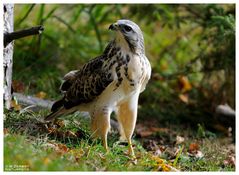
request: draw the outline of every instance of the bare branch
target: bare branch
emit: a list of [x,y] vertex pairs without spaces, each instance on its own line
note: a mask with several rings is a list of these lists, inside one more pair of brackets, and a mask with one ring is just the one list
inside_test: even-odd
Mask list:
[[14,40],[25,37],[33,35],[41,34],[44,29],[44,27],[42,26],[35,26],[37,27],[33,27],[31,28],[18,31],[9,33],[4,33],[4,47],[5,47]]

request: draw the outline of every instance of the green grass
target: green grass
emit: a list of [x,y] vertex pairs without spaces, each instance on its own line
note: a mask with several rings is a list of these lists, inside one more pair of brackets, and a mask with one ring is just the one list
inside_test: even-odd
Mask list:
[[[21,113],[13,111],[5,111],[4,126],[5,131],[4,140],[4,170],[7,171],[166,171],[170,170],[167,166],[172,166],[181,171],[235,171],[235,167],[223,165],[223,161],[227,158],[228,154],[227,148],[228,140],[222,139],[215,135],[208,137],[199,137],[198,131],[184,130],[178,127],[172,128],[172,133],[176,133],[179,135],[187,134],[185,142],[179,145],[171,144],[176,140],[172,140],[160,146],[165,146],[167,150],[174,148],[182,148],[178,153],[174,159],[170,159],[165,150],[160,156],[155,156],[153,151],[148,151],[141,145],[143,138],[134,138],[133,143],[137,159],[137,163],[127,155],[128,145],[118,141],[118,133],[114,132],[109,134],[109,142],[110,152],[105,151],[100,140],[94,140],[90,138],[89,121],[81,118],[79,114],[75,114],[58,121],[54,124],[43,124],[42,119],[46,112],[45,110],[38,113],[30,112],[25,112]],[[200,145],[200,149],[205,155],[201,158],[190,157],[187,152],[189,145],[195,141]],[[160,133],[156,133],[153,139],[158,140],[157,136],[164,137],[173,137],[168,135]]]
[[56,148],[49,148],[49,143],[42,141],[42,144],[36,144],[36,142],[32,140],[27,139],[26,136],[16,135],[9,135],[4,138],[5,145],[4,143],[4,163],[5,171],[10,169],[8,169],[10,165],[26,165],[30,171],[72,171],[70,170],[79,171],[124,171],[129,170],[133,171],[142,170],[148,170],[152,169],[151,161],[148,154],[140,148],[135,149],[138,151],[140,150],[140,157],[137,165],[134,165],[132,160],[124,154],[126,147],[114,146],[109,153],[106,153],[103,147],[99,144],[90,144],[82,142],[78,147],[69,150],[65,152],[62,150],[56,150]]
[[[36,171],[84,171],[148,171],[154,169],[158,162],[152,159],[152,155],[146,152],[138,142],[134,142],[137,159],[137,165],[127,154],[128,147],[116,141],[116,134],[111,134],[109,139],[110,152],[107,153],[102,145],[100,140],[92,140],[87,126],[87,121],[79,120],[76,123],[75,119],[78,117],[72,115],[63,127],[57,128],[58,133],[50,134],[43,130],[40,124],[40,118],[37,118],[43,113],[34,115],[25,113],[26,114],[19,114],[16,112],[6,112],[4,127],[6,132],[4,139],[4,167],[5,171],[13,171],[12,165],[16,170],[21,171],[21,166],[26,166],[25,170]],[[81,132],[81,138],[64,136],[67,131],[77,132]],[[81,123],[81,129],[76,125]]]

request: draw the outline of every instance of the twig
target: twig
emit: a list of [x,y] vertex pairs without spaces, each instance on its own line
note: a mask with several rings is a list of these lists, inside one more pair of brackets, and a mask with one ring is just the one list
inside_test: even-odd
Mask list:
[[31,28],[18,31],[9,33],[4,33],[4,47],[5,47],[14,40],[29,36],[34,35],[41,34],[44,29],[44,27],[42,26],[35,26],[37,27],[33,27]]

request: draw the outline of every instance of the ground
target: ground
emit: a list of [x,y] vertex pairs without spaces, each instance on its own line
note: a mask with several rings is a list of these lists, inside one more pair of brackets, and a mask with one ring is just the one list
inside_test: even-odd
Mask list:
[[100,140],[92,140],[90,136],[89,125],[89,120],[81,118],[79,114],[75,114],[59,120],[52,124],[46,124],[42,123],[44,114],[45,116],[48,111],[33,112],[21,110],[23,111],[5,111],[4,122],[4,171],[49,171],[53,170],[58,171],[156,171],[235,171],[235,146],[232,142],[232,138],[219,133],[215,133],[208,131],[201,125],[194,129],[186,125],[174,125],[166,124],[163,126],[156,122],[147,123],[139,120],[133,138],[134,147],[136,154],[137,160],[134,160],[127,155],[127,144],[118,141],[118,132],[112,131],[109,136],[109,140],[110,152],[105,152]]

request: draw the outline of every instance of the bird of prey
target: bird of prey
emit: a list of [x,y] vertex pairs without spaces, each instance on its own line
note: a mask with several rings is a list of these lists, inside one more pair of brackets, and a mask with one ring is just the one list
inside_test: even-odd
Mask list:
[[138,25],[129,20],[122,19],[109,26],[109,29],[116,33],[114,38],[106,47],[102,55],[95,58],[84,65],[81,69],[70,72],[64,76],[64,81],[60,88],[63,94],[63,98],[54,103],[51,110],[52,113],[45,117],[46,122],[58,117],[79,111],[88,111],[91,117],[91,127],[94,137],[99,137],[103,140],[103,144],[106,150],[108,150],[107,141],[107,134],[110,128],[110,116],[113,111],[115,112],[119,123],[121,139],[128,141],[129,147],[129,153],[134,157],[134,153],[131,142],[131,138],[135,127],[137,115],[138,101],[139,95],[145,88],[151,75],[151,67],[149,61],[145,55],[144,40],[142,32]]

